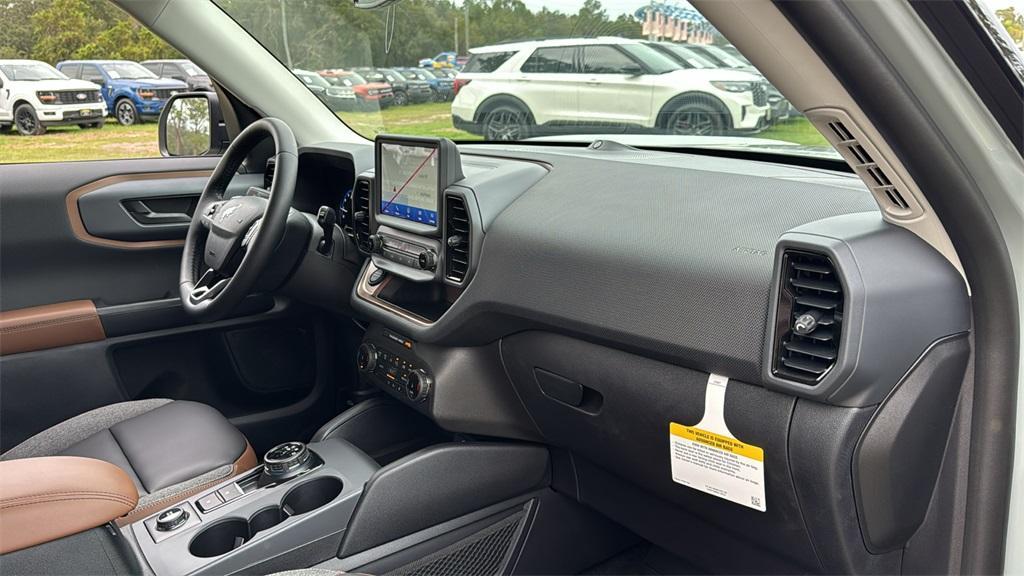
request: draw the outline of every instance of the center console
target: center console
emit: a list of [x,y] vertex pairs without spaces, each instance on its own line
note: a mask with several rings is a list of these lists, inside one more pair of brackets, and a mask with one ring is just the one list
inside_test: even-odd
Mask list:
[[366,483],[379,467],[372,459],[343,439],[330,438],[315,443],[288,442],[272,448],[264,455],[264,465],[206,489],[182,502],[123,528],[137,543],[141,554],[157,576],[202,573],[224,574],[251,570],[288,554],[302,553],[305,559],[328,559],[336,553],[345,529]]

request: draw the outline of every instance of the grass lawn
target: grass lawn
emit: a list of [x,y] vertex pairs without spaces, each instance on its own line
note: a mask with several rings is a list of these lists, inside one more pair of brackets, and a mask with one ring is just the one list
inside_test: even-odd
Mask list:
[[[159,156],[157,141],[157,124],[153,122],[124,128],[109,119],[104,128],[97,130],[83,130],[76,126],[51,128],[42,136],[24,137],[11,130],[0,133],[0,163],[18,163],[153,157]],[[381,112],[342,112],[338,115],[355,130],[367,137],[383,132],[427,136],[441,136],[457,140],[477,140],[481,137],[456,129],[451,124],[450,103],[427,103],[387,109]],[[827,146],[827,142],[807,120],[799,117],[769,128],[756,136],[814,146]]]
[[103,128],[85,130],[75,126],[50,128],[44,135],[28,137],[19,135],[16,131],[4,131],[0,136],[0,163],[42,162],[152,157],[159,156],[157,140],[157,124],[153,122],[126,127],[109,120]]
[[775,125],[756,135],[758,137],[779,140],[809,146],[830,147],[829,143],[807,119],[802,117],[792,118]]

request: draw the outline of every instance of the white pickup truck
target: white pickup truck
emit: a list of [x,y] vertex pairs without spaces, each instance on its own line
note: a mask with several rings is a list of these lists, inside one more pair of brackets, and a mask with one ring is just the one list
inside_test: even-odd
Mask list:
[[96,84],[82,80],[72,80],[48,64],[32,60],[0,60],[0,130],[8,130],[12,124],[22,135],[39,135],[45,133],[47,126],[76,124],[83,128],[102,128],[107,111],[105,103]]

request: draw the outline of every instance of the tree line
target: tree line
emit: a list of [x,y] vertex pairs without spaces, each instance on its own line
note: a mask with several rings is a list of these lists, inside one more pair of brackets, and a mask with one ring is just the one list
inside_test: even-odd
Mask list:
[[[419,59],[458,48],[458,53],[466,53],[467,44],[472,47],[526,39],[607,35],[640,38],[642,24],[630,15],[609,16],[598,0],[585,0],[576,13],[570,14],[543,8],[533,12],[520,0],[466,0],[458,5],[448,0],[404,0],[392,6],[393,25],[389,22],[387,9],[358,10],[350,0],[215,0],[215,2],[282,61],[296,68],[316,69],[361,66],[414,66]],[[107,0],[0,0],[0,58],[30,58],[54,63],[67,59],[119,59],[138,60],[181,57],[178,52]]]

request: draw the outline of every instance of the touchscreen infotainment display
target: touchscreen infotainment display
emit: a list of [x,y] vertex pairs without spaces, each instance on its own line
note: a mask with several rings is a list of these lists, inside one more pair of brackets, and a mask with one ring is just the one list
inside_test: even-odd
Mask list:
[[387,142],[380,142],[380,164],[377,169],[377,176],[380,180],[380,213],[410,221],[432,226],[436,226],[438,222],[439,170],[439,151],[437,147]]

